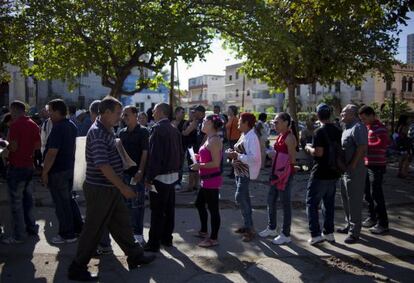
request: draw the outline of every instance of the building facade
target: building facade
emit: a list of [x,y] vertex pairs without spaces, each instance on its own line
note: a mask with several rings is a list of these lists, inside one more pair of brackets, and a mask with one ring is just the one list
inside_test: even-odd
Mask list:
[[194,78],[190,78],[188,84],[188,97],[187,102],[189,107],[200,104],[207,108],[211,108],[215,105],[220,105],[218,106],[223,107],[224,105],[223,101],[225,97],[224,88],[224,76],[216,75],[202,75]]

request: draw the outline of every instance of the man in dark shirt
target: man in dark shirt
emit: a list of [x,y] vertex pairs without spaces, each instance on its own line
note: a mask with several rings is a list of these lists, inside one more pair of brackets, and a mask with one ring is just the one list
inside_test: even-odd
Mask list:
[[155,105],[154,112],[154,119],[156,123],[152,127],[149,145],[149,156],[146,173],[146,185],[150,192],[151,224],[149,235],[149,240],[144,249],[148,251],[158,252],[161,244],[165,246],[172,246],[172,234],[174,229],[175,205],[175,190],[174,185],[179,177],[179,172],[182,161],[182,147],[181,134],[177,129],[173,127],[168,119],[170,112],[170,105],[163,103]]
[[[173,122],[172,120],[172,125],[178,129],[181,134],[184,130],[184,126],[187,121],[185,119],[185,109],[180,106],[175,109],[175,116]],[[184,142],[184,137],[182,134],[183,154],[182,163],[180,169],[179,175],[179,179],[176,184],[174,188],[178,191],[181,190],[182,186],[183,167],[184,165],[184,158],[186,150],[186,146]]]
[[10,199],[10,205],[13,222],[13,232],[11,237],[1,241],[6,244],[14,244],[23,243],[26,237],[26,232],[30,235],[36,235],[38,232],[38,227],[35,223],[35,220],[32,212],[33,208],[32,184],[31,184],[34,171],[33,161],[35,149],[40,149],[40,133],[39,128],[30,118],[25,115],[25,104],[20,101],[13,101],[10,106],[12,122],[10,126],[8,135],[9,163],[9,169],[7,177],[7,181]]
[[145,207],[145,189],[143,177],[147,159],[149,143],[149,133],[147,129],[139,125],[137,119],[138,111],[135,106],[126,106],[123,111],[123,119],[127,127],[124,128],[120,131],[119,136],[127,153],[137,165],[129,168],[124,173],[124,182],[130,185],[130,187],[139,195],[135,198],[126,202],[129,209],[133,228],[135,241],[142,245],[146,244],[143,237],[143,226]]
[[[314,164],[308,184],[306,202],[307,212],[311,237],[308,242],[313,245],[317,244],[326,240],[330,242],[334,242],[334,213],[336,185],[341,174],[331,169],[329,165],[329,144],[334,143],[340,145],[341,139],[341,131],[330,122],[331,108],[325,104],[320,104],[317,108],[317,112],[318,118],[323,126],[316,130],[312,146],[308,143],[304,150],[314,157]],[[318,214],[318,209],[321,201],[323,201],[324,228],[322,236],[319,223]]]
[[76,235],[80,234],[82,227],[82,220],[78,205],[72,195],[73,176],[74,168],[76,139],[78,130],[75,124],[70,120],[66,118],[67,114],[67,106],[63,100],[56,99],[48,102],[50,118],[53,124],[52,130],[47,140],[45,151],[44,165],[42,173],[42,180],[44,184],[48,186],[53,200],[55,204],[56,214],[59,224],[59,234],[50,241],[54,244],[72,243],[78,239]]
[[154,260],[154,256],[144,256],[141,247],[135,243],[128,211],[124,203],[123,197],[130,199],[137,197],[136,193],[122,181],[122,175],[123,167],[121,158],[117,150],[113,128],[119,123],[122,111],[121,104],[118,100],[112,97],[105,97],[99,105],[99,117],[88,132],[86,144],[86,161],[87,165],[84,189],[87,211],[84,227],[80,238],[76,256],[69,268],[68,276],[70,280],[85,281],[95,280],[96,276],[90,274],[87,269],[87,265],[94,254],[104,231],[107,228],[124,253],[128,256],[127,261],[130,270],[135,268],[139,265],[147,264]]

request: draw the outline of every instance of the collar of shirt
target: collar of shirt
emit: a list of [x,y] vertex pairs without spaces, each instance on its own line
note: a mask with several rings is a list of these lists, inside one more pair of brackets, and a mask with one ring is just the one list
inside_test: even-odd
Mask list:
[[163,118],[156,123],[159,124],[165,121],[169,121],[169,119],[167,118]]
[[96,122],[95,122],[97,126],[100,130],[103,130],[107,132],[112,135],[114,135],[114,130],[112,126],[111,131],[105,127],[103,123],[98,119],[96,119]]

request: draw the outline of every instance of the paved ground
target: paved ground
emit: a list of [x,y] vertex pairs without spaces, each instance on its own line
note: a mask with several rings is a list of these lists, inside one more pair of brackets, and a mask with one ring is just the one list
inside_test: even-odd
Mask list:
[[[292,229],[293,243],[281,247],[272,245],[269,239],[256,239],[250,243],[243,243],[238,236],[232,232],[241,222],[241,215],[233,203],[234,186],[232,180],[226,180],[221,193],[221,206],[222,224],[220,232],[220,245],[213,249],[205,249],[197,247],[197,239],[193,235],[198,229],[199,222],[197,213],[191,204],[195,196],[190,193],[177,195],[176,226],[174,237],[174,247],[161,250],[154,264],[129,272],[125,268],[125,258],[119,248],[114,244],[115,254],[90,261],[90,270],[99,271],[101,282],[270,282],[382,282],[414,282],[414,179],[403,180],[395,178],[395,168],[391,166],[385,179],[385,193],[389,206],[391,232],[385,236],[374,236],[364,230],[360,243],[355,245],[343,245],[343,235],[336,234],[337,244],[324,243],[318,247],[310,247],[305,240],[309,237],[303,203],[307,174],[298,174],[293,194],[294,206]],[[36,216],[41,227],[39,238],[32,238],[23,245],[11,247],[0,245],[0,282],[66,282],[66,270],[76,250],[76,243],[60,247],[50,245],[48,241],[56,234],[57,224],[49,194],[45,189],[36,185]],[[266,176],[262,176],[251,188],[254,211],[254,221],[258,231],[266,226],[265,202],[267,190]],[[0,188],[0,220],[7,219],[8,211],[4,183]],[[340,201],[337,201],[336,223],[341,225],[343,218]],[[148,234],[149,212],[145,220],[145,234]],[[82,194],[79,201],[83,204]]]

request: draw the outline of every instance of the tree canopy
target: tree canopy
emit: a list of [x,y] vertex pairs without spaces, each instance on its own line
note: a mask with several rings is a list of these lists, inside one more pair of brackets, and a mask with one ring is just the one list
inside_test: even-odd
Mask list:
[[228,26],[222,31],[228,47],[236,51],[239,57],[247,59],[244,68],[248,75],[262,79],[272,87],[287,87],[289,95],[289,110],[296,120],[295,88],[300,84],[308,84],[316,82],[323,84],[330,84],[339,79],[350,84],[359,84],[367,72],[371,70],[377,70],[388,78],[392,77],[392,65],[396,63],[394,56],[397,52],[398,42],[398,23],[404,21],[409,1],[385,1],[363,0],[359,1],[349,0],[338,1],[324,0],[262,0],[257,0],[255,6],[242,12],[238,11],[238,17],[244,19],[238,23]]
[[26,74],[35,75],[38,79],[55,78],[71,80],[84,73],[94,72],[102,77],[102,84],[110,88],[112,96],[118,96],[123,93],[122,84],[133,68],[137,68],[142,74],[139,86],[134,90],[125,94],[132,94],[149,85],[150,79],[145,74],[144,69],[154,70],[157,74],[172,58],[179,56],[186,62],[191,62],[196,56],[203,58],[207,51],[214,35],[206,26],[201,6],[194,1],[186,0],[167,0],[147,1],[125,0],[28,0],[23,2],[15,16],[21,16],[23,25],[19,25],[18,32],[24,34],[25,44],[21,45],[22,51],[14,50],[11,61],[22,67]]

